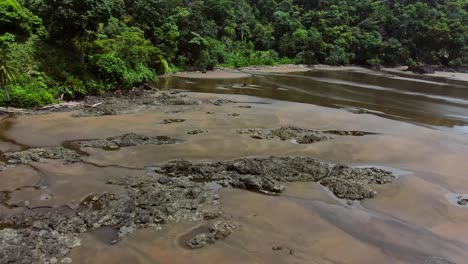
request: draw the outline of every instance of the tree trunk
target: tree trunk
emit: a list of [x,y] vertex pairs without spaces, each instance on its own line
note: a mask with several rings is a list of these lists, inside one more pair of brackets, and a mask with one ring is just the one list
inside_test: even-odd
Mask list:
[[80,36],[80,60],[81,64],[84,64],[85,63],[85,59],[84,44],[84,37],[82,33]]

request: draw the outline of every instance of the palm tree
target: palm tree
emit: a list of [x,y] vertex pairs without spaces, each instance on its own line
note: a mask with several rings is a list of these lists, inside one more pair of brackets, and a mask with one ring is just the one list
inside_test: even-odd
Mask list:
[[12,66],[6,61],[0,61],[0,88],[4,90],[5,95],[8,102],[10,101],[10,97],[8,91],[7,85],[14,81],[14,74],[15,68]]

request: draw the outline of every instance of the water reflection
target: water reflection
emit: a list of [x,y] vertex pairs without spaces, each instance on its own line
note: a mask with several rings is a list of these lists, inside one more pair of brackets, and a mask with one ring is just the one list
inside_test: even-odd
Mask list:
[[225,94],[240,94],[289,101],[313,104],[327,107],[340,108],[356,113],[377,115],[383,117],[405,121],[431,127],[437,129],[441,127],[453,131],[465,133],[468,122],[466,115],[468,111],[468,85],[463,82],[428,76],[411,76],[388,74],[373,74],[361,72],[341,71],[315,71],[280,74],[276,73],[262,74],[254,73],[250,77],[234,79],[191,79],[179,77],[170,77],[162,78],[156,86],[160,88],[172,88],[192,91]]

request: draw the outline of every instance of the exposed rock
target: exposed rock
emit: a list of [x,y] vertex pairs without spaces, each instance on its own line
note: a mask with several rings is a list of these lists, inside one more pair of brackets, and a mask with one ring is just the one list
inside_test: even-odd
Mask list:
[[187,246],[192,249],[198,249],[203,247],[209,244],[214,244],[217,240],[226,238],[227,236],[231,235],[233,231],[236,227],[231,223],[223,221],[215,221],[209,228],[207,232],[203,232],[188,240],[186,243]]
[[248,109],[252,108],[252,106],[251,106],[242,105],[238,106],[233,107],[235,108]]
[[216,208],[211,210],[204,209],[202,213],[203,213],[203,219],[207,220],[211,220],[216,218],[222,215],[222,211],[218,211],[220,210]]
[[[217,211],[218,197],[213,191],[205,189],[203,184],[190,181],[186,178],[176,178],[164,183],[136,181],[123,192],[118,194],[112,194],[108,193],[92,195],[82,201],[77,210],[73,210],[68,207],[32,209],[25,209],[18,213],[6,216],[0,216],[0,227],[11,227],[16,229],[0,229],[0,263],[32,263],[38,260],[46,262],[53,258],[60,259],[66,257],[72,247],[79,245],[77,234],[105,227],[112,227],[118,229],[119,238],[125,236],[138,228],[158,225],[186,220],[191,221],[200,220],[206,218],[206,210],[201,210],[207,206],[214,207],[213,211]],[[212,234],[216,237],[220,237],[221,226]]]
[[161,124],[168,124],[177,123],[181,123],[187,121],[184,119],[166,119],[162,121]]
[[10,198],[11,193],[7,191],[0,191],[0,203],[3,203],[9,200]]
[[187,132],[187,134],[192,135],[194,135],[206,133],[208,132],[208,130],[198,129],[194,130],[192,130]]
[[241,115],[237,113],[236,113],[231,113],[227,115],[229,116],[236,117]]
[[0,162],[0,171],[3,171],[7,168],[7,164],[3,163],[5,162]]
[[68,264],[72,263],[73,262],[71,258],[69,257],[63,259],[62,258],[61,263]]
[[273,135],[269,134],[265,134],[263,130],[259,129],[240,129],[239,128],[238,133],[244,135],[248,135],[253,138],[256,139],[273,139],[274,137]]
[[354,200],[361,200],[375,197],[377,193],[369,187],[370,184],[386,184],[392,182],[395,177],[389,172],[379,169],[374,168],[358,169],[343,165],[336,165],[328,176],[320,181],[321,184],[328,187],[338,198]]
[[[39,261],[47,263],[66,258],[71,248],[79,245],[77,234],[103,228],[112,228],[121,238],[141,228],[182,221],[190,221],[215,219],[221,215],[218,205],[219,196],[215,193],[217,189],[209,185],[228,186],[268,194],[278,194],[284,191],[284,186],[280,182],[312,181],[319,182],[330,189],[337,197],[356,200],[374,197],[376,193],[371,189],[370,184],[384,184],[392,181],[394,177],[388,172],[374,168],[364,169],[357,169],[342,165],[332,165],[306,157],[286,158],[271,157],[267,158],[240,159],[228,161],[197,163],[186,161],[174,161],[148,171],[148,176],[141,178],[131,178],[111,180],[106,183],[122,186],[123,190],[117,193],[107,193],[91,195],[83,200],[75,210],[68,207],[30,209],[22,207],[17,212],[7,215],[0,215],[0,263],[30,263]],[[205,231],[196,234],[185,242],[192,248],[199,248],[212,243],[231,234],[234,227],[230,222],[217,221]],[[9,197],[8,193],[2,192],[0,199],[5,202]]]
[[[124,95],[120,95],[115,93],[110,96],[91,97],[87,97],[85,103],[81,108],[81,112],[74,115],[80,117],[93,116],[114,115],[129,114],[147,110],[152,110],[164,105],[200,105],[199,101],[184,97],[183,95],[171,95],[164,92],[160,92],[152,90],[140,89],[139,90],[131,91]],[[75,107],[73,110],[77,110]]]
[[283,141],[287,141],[290,140],[299,144],[310,144],[328,140],[333,139],[333,137],[328,135],[347,136],[357,136],[374,135],[375,133],[366,132],[360,131],[341,131],[337,130],[321,131],[317,131],[295,127],[290,126],[271,130],[253,129],[242,129],[238,130],[238,134],[248,135],[255,139],[272,139],[277,138]]
[[333,166],[307,157],[285,158],[270,157],[269,158],[242,159],[230,161],[207,163],[200,163],[194,164],[188,161],[173,161],[155,170],[160,173],[173,177],[187,177],[191,180],[197,182],[216,182],[223,186],[229,186],[241,189],[245,189],[267,194],[277,194],[284,191],[284,187],[279,182],[319,181],[323,185],[329,187],[332,192],[340,198],[355,200],[359,200],[367,198],[372,198],[376,195],[375,191],[371,189],[370,184],[385,184],[393,181],[394,176],[389,172],[374,168],[363,169],[353,168],[342,165]]
[[28,164],[31,162],[39,162],[45,159],[61,159],[67,162],[71,163],[80,161],[80,157],[81,155],[74,151],[63,147],[51,147],[49,148],[41,148],[31,149],[19,152],[9,152],[4,154],[9,164]]
[[464,206],[468,205],[468,199],[459,199],[457,202],[458,205]]
[[153,145],[173,144],[177,143],[177,140],[167,137],[161,136],[153,137],[143,136],[131,133],[132,134],[127,134],[122,136],[116,137],[112,137],[105,139],[87,140],[79,141],[75,141],[71,144],[81,147],[87,147],[109,149],[116,149],[124,147],[128,147],[142,145],[155,144]]
[[323,131],[323,133],[328,134],[336,135],[341,136],[358,136],[356,137],[371,135],[378,135],[378,133],[367,132],[361,131],[350,131],[332,130],[326,130],[328,131]]
[[230,100],[224,99],[220,99],[216,100],[212,103],[217,106],[221,106],[226,104],[235,103],[235,102]]
[[299,144],[310,144],[328,140],[333,138],[328,136],[327,136],[319,132],[314,132],[316,133],[309,133],[304,135],[297,138],[296,141]]
[[180,95],[176,96],[174,96],[168,95],[164,93],[157,97],[156,98],[158,104],[167,105],[198,105],[201,103],[198,101],[193,99],[187,98],[187,96]]
[[278,138],[284,141],[294,139],[298,137],[302,134],[316,132],[312,130],[304,129],[290,126],[288,127],[283,127],[276,129],[270,131],[270,132],[273,136]]

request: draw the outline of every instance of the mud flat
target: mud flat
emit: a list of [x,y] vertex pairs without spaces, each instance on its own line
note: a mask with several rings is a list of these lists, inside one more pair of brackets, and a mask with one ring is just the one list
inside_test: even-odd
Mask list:
[[[91,98],[72,106],[60,106],[22,113],[2,119],[1,139],[11,145],[3,154],[0,175],[0,263],[327,263],[463,263],[468,257],[468,240],[465,231],[468,226],[468,210],[464,203],[466,190],[468,165],[464,162],[468,154],[468,139],[463,135],[430,129],[373,115],[351,113],[343,110],[242,95],[221,95],[142,89],[126,94]],[[398,171],[410,172],[399,176]]]

